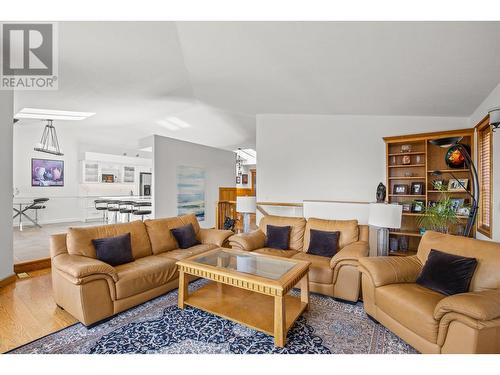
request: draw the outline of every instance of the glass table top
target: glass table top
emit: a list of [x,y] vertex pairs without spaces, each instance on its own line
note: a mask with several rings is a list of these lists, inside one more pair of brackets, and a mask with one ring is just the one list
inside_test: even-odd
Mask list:
[[250,253],[242,253],[229,251],[220,249],[205,255],[203,254],[196,258],[192,259],[193,262],[236,271],[270,279],[277,280],[293,268],[297,263],[284,259],[275,259]]

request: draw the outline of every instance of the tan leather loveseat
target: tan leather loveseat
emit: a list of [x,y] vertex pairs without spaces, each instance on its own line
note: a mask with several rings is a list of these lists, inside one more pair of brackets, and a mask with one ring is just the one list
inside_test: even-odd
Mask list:
[[[229,238],[229,243],[233,248],[265,254],[310,261],[311,263],[309,275],[310,291],[354,302],[358,300],[360,292],[360,274],[357,268],[359,258],[367,256],[369,252],[369,228],[365,225],[358,225],[357,220],[342,221],[338,220],[326,220],[311,218],[307,221],[303,218],[284,217],[268,215],[262,218],[259,224],[259,229],[251,233],[235,235]],[[331,258],[307,254],[311,229],[327,231],[340,231],[339,244],[339,249],[336,255]],[[267,225],[284,226],[291,226],[289,249],[285,250],[274,249],[265,247]]]
[[[407,257],[383,257],[365,258],[360,260],[364,306],[366,313],[381,323],[419,351],[425,353],[500,353],[500,243],[478,240],[428,231],[422,238],[416,255]],[[415,282],[432,249],[462,256],[476,258],[478,262],[468,293],[446,296],[416,284]]]
[[[171,218],[141,221],[136,221],[129,223],[91,227],[70,228],[67,234],[52,235],[50,247],[51,252],[53,292],[56,303],[67,311],[85,325],[90,325],[169,291],[178,287],[178,276],[176,261],[221,246],[233,232],[200,228],[194,214]],[[132,252],[135,261],[114,267],[97,259],[91,240],[94,239],[115,236],[131,232]],[[178,249],[177,243],[170,230],[189,223],[193,224],[197,237],[201,244],[187,249]]]

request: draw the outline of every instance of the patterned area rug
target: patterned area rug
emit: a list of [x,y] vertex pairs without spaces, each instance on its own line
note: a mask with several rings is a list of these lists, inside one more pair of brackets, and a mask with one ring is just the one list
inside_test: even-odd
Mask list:
[[[340,354],[352,353],[363,354],[374,353],[401,354],[416,353],[416,351],[381,325],[370,320],[364,312],[362,302],[355,305],[337,302],[332,298],[314,294],[310,296],[310,309],[299,318],[288,334],[286,348],[276,348],[272,337],[241,325],[188,306],[184,311],[177,308],[177,290],[122,313],[109,320],[89,329],[79,323],[11,351],[11,353],[73,353],[77,354],[94,353],[122,354],[127,353],[173,353],[177,354],[200,353],[273,354]],[[195,289],[207,282],[200,280],[190,284],[190,289]]]

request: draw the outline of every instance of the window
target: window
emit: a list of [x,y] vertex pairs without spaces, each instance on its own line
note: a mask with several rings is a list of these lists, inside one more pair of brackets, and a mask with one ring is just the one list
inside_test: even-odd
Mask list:
[[488,237],[492,238],[492,169],[493,171],[492,165],[493,161],[492,156],[492,133],[489,124],[489,115],[477,126],[478,156],[478,171],[479,177],[480,197],[478,219],[478,231]]

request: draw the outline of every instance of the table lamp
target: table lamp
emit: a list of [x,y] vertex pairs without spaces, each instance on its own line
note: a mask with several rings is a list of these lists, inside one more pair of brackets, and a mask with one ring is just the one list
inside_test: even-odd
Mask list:
[[389,231],[388,228],[397,229],[401,228],[402,210],[402,205],[396,204],[375,203],[371,203],[369,209],[369,225],[378,227],[377,240],[377,256],[388,256]]
[[256,197],[252,196],[241,196],[237,198],[236,211],[243,214],[243,229],[244,233],[250,232],[250,214],[257,212],[256,211]]

